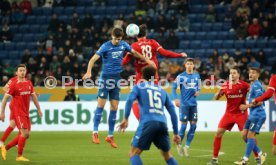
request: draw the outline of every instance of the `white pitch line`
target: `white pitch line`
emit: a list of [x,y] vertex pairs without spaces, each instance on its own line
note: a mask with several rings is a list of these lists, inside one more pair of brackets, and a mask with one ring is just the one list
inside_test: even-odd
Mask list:
[[[189,149],[191,150],[198,151],[211,152],[211,153],[214,151],[210,150],[198,149]],[[191,156],[192,157],[205,157],[214,156],[211,154],[207,154],[209,155],[205,155]],[[219,152],[219,155],[223,155],[226,153],[224,152]]]

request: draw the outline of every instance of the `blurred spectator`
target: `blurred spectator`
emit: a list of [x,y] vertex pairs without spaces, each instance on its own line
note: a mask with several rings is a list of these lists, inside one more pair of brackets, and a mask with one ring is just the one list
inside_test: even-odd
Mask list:
[[40,7],[44,5],[46,0],[36,0],[37,2],[37,6]]
[[60,20],[58,19],[56,14],[53,14],[51,18],[50,23],[48,29],[49,29],[53,32],[56,33],[58,30],[61,24]]
[[258,19],[256,18],[254,18],[252,22],[252,24],[250,24],[247,31],[248,31],[248,39],[257,39],[259,37],[261,29],[261,27],[258,22]]
[[71,65],[70,59],[69,56],[65,56],[61,65],[62,72],[63,76],[66,72],[70,71]]
[[31,14],[32,12],[32,5],[30,1],[28,0],[22,0],[19,5],[20,8],[23,14],[28,15],[26,14]]
[[194,64],[195,68],[196,71],[200,73],[201,71],[202,73],[203,68],[203,64],[199,57],[196,57],[195,60]]
[[179,7],[178,9],[179,11],[178,10],[179,14],[183,15],[187,15],[187,14],[189,10],[189,0],[180,0],[179,3]]
[[38,69],[37,74],[41,76],[45,75],[46,71],[49,70],[49,66],[46,58],[44,57],[42,57],[41,60],[40,64],[38,65]]
[[169,29],[176,30],[178,26],[178,20],[175,15],[172,15],[169,20],[168,29],[171,30]]
[[237,67],[237,64],[232,56],[231,58],[230,56],[229,60],[225,65],[227,68],[229,70],[235,67],[236,65]]
[[138,26],[144,24],[145,23],[143,18],[142,15],[138,15],[137,18],[136,23]]
[[258,62],[260,62],[262,67],[265,67],[263,66],[267,65],[267,61],[266,56],[263,50],[260,50],[256,55],[255,57]]
[[33,57],[30,57],[28,61],[27,66],[28,73],[33,74],[31,75],[36,75],[37,73],[37,68],[38,70],[37,65],[37,63],[34,59]]
[[2,81],[0,81],[0,85],[3,86],[4,86],[8,83],[9,79],[8,76],[2,76]]
[[168,26],[168,23],[164,15],[158,15],[157,19],[155,23],[156,27],[155,25],[156,29],[156,32],[160,32],[161,31],[165,32]]
[[80,69],[78,62],[74,62],[73,65],[72,70],[73,78],[78,79],[80,78],[81,67]]
[[147,26],[149,32],[153,32],[155,28],[155,25],[153,20],[152,17],[148,16],[147,15],[145,22]]
[[205,21],[208,22],[215,22],[216,20],[216,16],[217,16],[214,6],[211,4],[208,5],[208,10],[206,14]]
[[46,39],[45,45],[47,52],[48,52],[52,53],[54,45],[54,40],[53,42],[54,37],[51,35],[49,35],[47,41]]
[[162,31],[158,32],[158,34],[155,39],[159,42],[160,45],[165,45],[165,39],[166,41],[164,34],[164,33],[165,32]]
[[60,63],[58,60],[58,57],[57,56],[53,56],[52,61],[50,64],[49,71],[54,74],[55,73],[56,73],[61,64]]
[[251,9],[251,16],[249,17],[254,18],[258,18],[259,16],[259,14],[261,11],[260,7],[258,2],[255,1],[253,4],[253,7]]
[[214,48],[213,53],[210,57],[211,59],[212,57],[212,59],[214,63],[214,64],[218,62],[219,54],[217,49],[215,49]]
[[136,16],[141,15],[143,15],[143,17],[146,13],[147,6],[147,2],[144,0],[138,0],[136,3],[136,7],[135,14]]
[[73,15],[71,25],[72,29],[76,29],[74,28],[79,29],[80,29],[82,24],[81,25],[81,20],[78,14],[79,13],[74,12],[76,13],[73,13]]
[[29,50],[30,49],[26,49],[25,48],[24,53],[21,59],[21,63],[23,64],[27,64],[29,60],[29,58],[33,57],[32,56]]
[[126,80],[128,80],[128,79],[131,75],[135,75],[135,71],[133,69],[132,65],[128,64],[124,67],[124,69],[122,73],[121,72],[121,77]]
[[2,28],[2,31],[0,33],[0,42],[11,42],[13,38],[13,36],[8,25],[9,24],[4,24]]
[[11,5],[9,1],[10,0],[0,0],[0,7],[1,15],[6,15],[11,12]]
[[247,0],[241,0],[240,3],[240,5],[237,10],[238,11],[241,13],[244,13],[248,16],[250,16],[250,9],[247,4]]
[[93,5],[98,6],[105,6],[106,5],[106,1],[108,0],[94,0],[93,3]]
[[14,69],[10,63],[8,62],[3,65],[6,67],[3,67],[3,71],[4,75],[8,75],[6,76],[11,77],[14,75]]
[[67,94],[64,99],[64,101],[80,101],[80,100],[79,96],[75,94],[75,89],[71,88],[73,89],[67,90]]
[[190,27],[190,22],[187,16],[183,15],[182,15],[180,19],[178,21],[178,29],[177,30],[181,32],[188,32]]
[[256,61],[255,57],[250,57],[250,63],[246,66],[251,67],[260,68],[261,67],[261,63],[257,61]]
[[54,3],[54,0],[45,0],[45,3],[43,7],[52,7]]
[[178,37],[176,36],[174,31],[172,29],[169,33],[169,35],[167,39],[165,41],[165,47],[168,49],[178,49],[179,47],[179,42],[180,42]]
[[95,26],[94,25],[94,20],[90,13],[86,13],[84,18],[81,24],[82,25],[82,29],[87,30],[91,32],[91,27]]
[[247,27],[246,23],[240,23],[240,24],[236,30],[236,37],[238,40],[242,40],[246,38],[247,34]]
[[154,16],[155,12],[156,4],[155,0],[150,0],[146,3],[147,5],[147,15],[150,16]]
[[178,12],[179,4],[178,0],[171,0],[171,1],[168,7],[168,14],[172,14],[173,15],[177,13]]
[[243,21],[243,19],[240,12],[238,11],[236,11],[235,15],[232,20],[232,27],[235,29],[237,29]]
[[12,11],[11,18],[11,22],[14,24],[19,24],[23,23],[24,19],[24,16],[20,10],[19,7],[15,7],[17,8],[13,8]]
[[167,8],[168,8],[167,1],[165,0],[159,0],[156,6],[156,13],[158,14],[162,14],[160,15],[166,14]]
[[269,26],[269,25],[268,21],[263,21],[262,27],[261,30],[260,35],[266,39],[272,38],[274,34],[274,31],[273,26]]

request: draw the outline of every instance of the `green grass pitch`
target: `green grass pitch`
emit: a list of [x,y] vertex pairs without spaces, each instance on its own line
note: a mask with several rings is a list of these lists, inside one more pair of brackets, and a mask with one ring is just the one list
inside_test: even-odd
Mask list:
[[[129,132],[122,134],[116,133],[115,135],[116,141],[119,147],[116,149],[110,148],[112,147],[103,140],[107,134],[106,132],[100,132],[101,144],[97,145],[91,143],[91,132],[32,132],[30,138],[27,142],[24,155],[31,160],[31,162],[25,163],[16,163],[15,159],[17,151],[16,147],[10,150],[7,155],[7,161],[0,160],[1,165],[21,164],[36,165],[125,165],[129,164],[128,152],[130,148],[131,140],[134,132]],[[191,165],[204,165],[211,159],[214,134],[214,132],[197,132],[194,140],[191,146],[190,154],[191,158],[181,157],[177,155],[175,146],[172,144],[172,150],[173,154],[180,164]],[[245,149],[245,144],[241,139],[240,133],[227,132],[223,139],[221,152],[223,152],[219,159],[219,164],[226,165],[231,164],[242,157]],[[262,133],[258,137],[258,142],[263,151],[267,152],[268,154],[267,160],[265,164],[270,165],[276,165],[276,156],[271,154],[272,133]],[[161,157],[159,151],[152,145],[150,151],[145,151],[142,155],[142,160],[145,165],[164,165],[166,164]],[[251,154],[250,164],[255,164]],[[15,132],[8,140],[15,136]]]

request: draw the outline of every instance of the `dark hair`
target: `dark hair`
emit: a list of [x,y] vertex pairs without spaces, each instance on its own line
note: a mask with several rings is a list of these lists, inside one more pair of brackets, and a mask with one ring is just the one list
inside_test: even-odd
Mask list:
[[155,77],[156,73],[156,69],[155,68],[151,66],[149,66],[145,67],[142,71],[143,77],[145,80],[149,80],[153,77]]
[[251,70],[256,71],[259,75],[261,71],[260,68],[256,67],[250,67],[249,70]]
[[192,58],[186,58],[186,61],[185,59],[184,64],[186,64],[188,62],[192,62],[194,65],[194,59]]
[[144,37],[147,35],[147,25],[145,24],[143,24],[139,26],[139,33],[137,37],[139,38]]
[[[232,70],[236,70],[240,75],[241,72],[239,68],[239,67],[236,66],[232,68]],[[230,68],[230,70],[231,70],[231,69]]]
[[24,64],[20,64],[16,66],[16,70],[17,72],[19,68],[22,67],[26,68],[26,65]]
[[123,29],[119,27],[115,27],[114,29],[113,27],[112,34],[112,35],[116,37],[116,38],[121,37],[125,36],[124,35]]

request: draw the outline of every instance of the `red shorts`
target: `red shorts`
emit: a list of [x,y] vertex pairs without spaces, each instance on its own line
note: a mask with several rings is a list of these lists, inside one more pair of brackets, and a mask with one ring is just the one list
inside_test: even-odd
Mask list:
[[[142,73],[136,73],[135,85],[136,84],[138,83],[141,82],[142,77]],[[159,78],[159,77],[158,73],[156,73],[155,77],[156,81],[155,79],[155,84],[158,84]]]
[[237,124],[240,131],[242,131],[245,123],[246,123],[247,117],[248,119],[248,115],[247,113],[241,114],[235,114],[225,113],[221,120],[220,121],[219,126],[218,124],[218,128],[223,128],[229,131],[231,131],[231,130],[235,124]]
[[28,129],[30,132],[31,128],[31,125],[30,118],[26,116],[17,116],[19,115],[15,116],[15,120],[17,127],[19,130],[22,129]]
[[274,130],[273,143],[273,145],[276,145],[276,127]]

